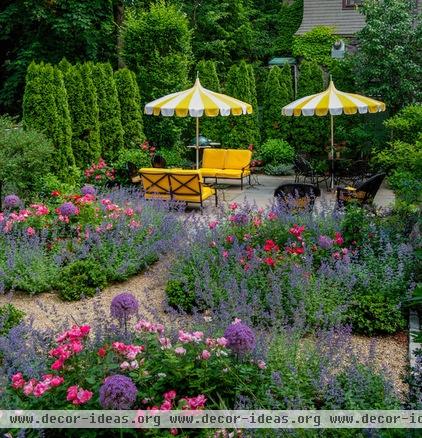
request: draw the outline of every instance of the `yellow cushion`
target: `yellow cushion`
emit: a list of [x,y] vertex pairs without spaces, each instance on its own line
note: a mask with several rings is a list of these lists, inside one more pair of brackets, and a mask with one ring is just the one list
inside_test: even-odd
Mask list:
[[[250,150],[246,150],[226,149],[226,155],[225,160],[224,169],[234,169],[239,170],[249,165],[252,157],[252,153]],[[211,167],[213,166],[208,166]]]
[[221,172],[223,170],[220,168],[201,168],[200,171],[202,177],[215,177],[217,173]]
[[173,174],[169,174],[172,191],[174,195],[197,195],[201,190],[201,184],[202,178],[199,173],[194,171],[190,171],[190,173],[182,173],[178,172]]
[[224,168],[225,161],[226,151],[225,149],[213,149],[209,148],[211,149],[204,149],[203,154],[202,167],[207,168],[220,168],[220,169]]
[[[175,200],[188,202],[197,203],[201,202],[201,198],[199,195],[195,195],[189,196],[185,194],[175,194],[173,198]],[[211,187],[203,186],[202,189],[202,201],[206,200],[206,199],[215,194],[215,190]]]
[[247,176],[251,173],[249,170],[244,170],[242,174],[242,170],[230,169],[224,169],[222,170],[218,170],[214,176],[218,178],[239,178]]

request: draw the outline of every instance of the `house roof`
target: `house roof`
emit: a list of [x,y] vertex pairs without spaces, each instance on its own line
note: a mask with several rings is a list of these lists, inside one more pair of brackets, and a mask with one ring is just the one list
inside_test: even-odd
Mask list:
[[301,25],[296,33],[298,36],[313,29],[314,27],[323,25],[335,27],[334,28],[337,35],[351,36],[363,28],[365,21],[364,16],[355,9],[343,9],[343,0],[304,0],[303,19]]

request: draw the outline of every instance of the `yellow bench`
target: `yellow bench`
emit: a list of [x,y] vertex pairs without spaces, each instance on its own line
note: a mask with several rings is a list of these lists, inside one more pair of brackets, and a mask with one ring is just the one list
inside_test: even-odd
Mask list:
[[250,178],[250,164],[252,156],[252,152],[249,150],[223,149],[204,149],[202,165],[200,172],[204,179],[208,178],[219,179],[240,179],[241,183],[241,189],[243,189],[243,178],[249,176],[249,184],[251,183]]
[[211,196],[215,196],[215,205],[218,205],[217,193],[215,189],[204,184],[200,171],[196,170],[172,169],[150,168],[141,168],[139,171],[146,199],[159,199],[177,201],[183,201],[187,203],[196,203],[203,207],[203,202]]

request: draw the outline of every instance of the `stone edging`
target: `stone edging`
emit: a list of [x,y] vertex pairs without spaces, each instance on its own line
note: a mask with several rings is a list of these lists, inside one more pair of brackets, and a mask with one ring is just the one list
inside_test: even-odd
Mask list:
[[416,365],[416,360],[415,351],[422,348],[422,344],[418,343],[413,340],[412,332],[420,332],[420,323],[418,313],[414,310],[410,310],[409,315],[409,361],[412,368]]

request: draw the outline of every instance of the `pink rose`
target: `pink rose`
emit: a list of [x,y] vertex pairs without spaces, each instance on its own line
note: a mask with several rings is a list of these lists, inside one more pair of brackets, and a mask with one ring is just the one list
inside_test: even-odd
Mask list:
[[175,354],[180,355],[185,355],[186,353],[186,349],[182,347],[178,347],[174,350]]
[[160,407],[160,410],[164,410],[167,411],[172,409],[172,405],[171,401],[167,400],[165,400]]
[[163,394],[165,400],[172,400],[176,398],[176,392],[175,390],[171,390]]
[[26,230],[26,234],[31,237],[35,235],[36,233],[35,229],[31,227],[28,227]]
[[226,347],[228,342],[228,340],[224,337],[220,337],[222,338],[217,338],[217,344],[222,347]]
[[238,208],[238,204],[235,202],[231,202],[233,203],[229,204],[229,209],[234,211],[235,210]]
[[211,353],[207,350],[203,350],[201,354],[201,359],[203,360],[207,360],[211,357]]
[[24,380],[21,372],[17,372],[19,373],[14,374],[11,379],[12,383],[12,387],[16,389],[21,388],[25,385],[25,380]]
[[49,389],[47,385],[43,383],[39,383],[34,387],[33,394],[36,398],[40,397]]
[[266,363],[262,360],[258,360],[258,363],[257,361],[258,368],[262,369],[266,369]]

